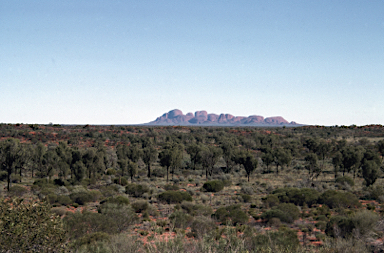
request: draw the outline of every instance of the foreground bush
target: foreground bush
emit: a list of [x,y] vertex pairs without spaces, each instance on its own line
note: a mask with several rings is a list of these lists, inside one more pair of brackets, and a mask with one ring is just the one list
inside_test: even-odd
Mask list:
[[65,252],[66,235],[61,218],[53,213],[52,214],[49,203],[42,203],[34,200],[27,203],[19,199],[14,199],[7,201],[1,200],[0,207],[0,252]]
[[159,202],[160,201],[165,202],[169,204],[175,204],[180,203],[183,201],[192,201],[192,198],[190,194],[186,192],[178,191],[166,191],[158,195]]
[[274,195],[278,198],[281,203],[292,203],[296,205],[302,206],[305,204],[309,206],[313,205],[313,204],[317,203],[320,193],[314,189],[306,188],[299,189],[297,188],[281,188],[274,191],[273,194]]

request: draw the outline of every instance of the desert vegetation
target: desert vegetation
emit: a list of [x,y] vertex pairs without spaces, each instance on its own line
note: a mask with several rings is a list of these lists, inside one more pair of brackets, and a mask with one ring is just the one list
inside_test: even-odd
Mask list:
[[0,124],[0,252],[379,252],[383,250],[384,230],[383,222],[384,198],[383,160],[384,146],[384,127],[377,125],[359,127],[353,126],[310,126],[274,128],[210,127],[81,126]]

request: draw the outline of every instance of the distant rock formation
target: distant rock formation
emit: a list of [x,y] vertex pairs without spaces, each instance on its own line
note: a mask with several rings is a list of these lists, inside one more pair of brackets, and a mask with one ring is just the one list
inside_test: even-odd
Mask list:
[[252,115],[247,117],[239,116],[234,116],[230,114],[209,114],[205,111],[196,111],[195,114],[189,113],[184,115],[181,110],[175,109],[165,113],[159,117],[155,120],[146,124],[147,125],[198,125],[202,124],[207,125],[212,125],[245,126],[294,126],[301,125],[293,121],[289,122],[280,116],[263,118],[263,116]]

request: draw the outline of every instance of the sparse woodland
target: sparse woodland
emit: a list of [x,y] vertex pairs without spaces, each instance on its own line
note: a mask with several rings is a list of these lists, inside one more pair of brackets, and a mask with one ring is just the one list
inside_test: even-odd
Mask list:
[[384,127],[380,125],[362,126],[310,126],[273,128],[148,126],[71,126],[51,125],[0,124],[0,252],[298,252],[382,252],[384,248],[384,167],[383,163],[384,145]]

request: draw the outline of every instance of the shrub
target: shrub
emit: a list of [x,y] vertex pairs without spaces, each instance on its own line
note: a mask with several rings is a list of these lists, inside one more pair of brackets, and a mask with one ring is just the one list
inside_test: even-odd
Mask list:
[[193,221],[191,225],[191,229],[194,236],[200,238],[204,236],[206,234],[213,230],[217,227],[214,221],[210,218],[203,216],[197,216]]
[[344,208],[356,206],[354,207],[360,207],[361,205],[358,199],[354,194],[348,192],[342,193],[344,192],[339,192],[332,190],[328,190],[322,194],[319,198],[318,202],[321,204],[325,204],[331,208],[341,207]]
[[154,168],[151,174],[155,177],[164,177],[166,174],[166,170],[163,168]]
[[345,177],[338,177],[335,179],[335,183],[343,185],[343,184],[347,184],[351,186],[354,186],[354,180],[351,178],[347,176],[343,176]]
[[149,206],[147,201],[143,200],[138,200],[140,201],[137,201],[131,204],[132,207],[136,213],[142,213],[142,212],[147,210]]
[[261,215],[261,218],[266,220],[266,222],[268,222],[273,218],[278,218],[283,222],[291,223],[295,220],[299,218],[300,213],[298,207],[291,203],[283,203],[272,209],[265,212]]
[[181,208],[187,212],[189,214],[193,216],[210,216],[212,213],[212,208],[209,206],[201,205],[199,204],[195,205],[192,203],[187,201],[183,201],[181,204]]
[[116,174],[116,170],[112,168],[108,168],[110,169],[107,169],[106,174],[109,175],[115,175]]
[[250,202],[251,198],[251,196],[246,194],[241,194],[241,196],[244,202],[246,203]]
[[110,240],[110,236],[106,233],[102,232],[97,232],[93,233],[87,234],[80,238],[76,244],[76,248],[77,247],[84,245],[89,245],[98,242],[102,241],[107,242]]
[[68,185],[68,183],[67,182],[62,180],[63,179],[54,179],[53,183],[55,184],[53,185],[62,186]]
[[7,180],[8,173],[5,171],[0,171],[0,181],[4,181]]
[[166,184],[164,187],[165,190],[168,191],[172,190],[175,191],[179,190],[179,186],[178,186],[174,184]]
[[126,186],[128,184],[128,180],[124,177],[120,177],[118,178],[114,178],[113,182],[114,184],[118,184],[124,186]]
[[191,216],[181,211],[176,211],[169,216],[169,220],[173,223],[175,227],[184,229],[190,226],[191,223],[193,219]]
[[112,204],[123,205],[128,205],[129,203],[129,199],[127,197],[121,196],[115,196],[117,197],[113,197],[107,198],[107,199],[100,202],[100,204],[108,203]]
[[131,183],[126,186],[126,193],[134,197],[140,197],[145,193],[151,192],[148,186],[144,184],[137,184]]
[[247,240],[248,248],[252,249],[256,252],[296,252],[300,245],[299,240],[295,231],[284,227],[281,227],[278,231],[272,232],[268,232],[264,234],[259,234],[254,237]]
[[346,237],[350,235],[355,227],[352,220],[350,218],[342,216],[333,216],[327,224],[326,227],[325,232],[328,236],[333,237]]
[[264,204],[267,208],[270,208],[276,206],[280,203],[279,199],[276,195],[270,194],[266,196],[267,197],[262,198],[262,200]]
[[216,180],[212,180],[214,181],[209,181],[204,183],[203,188],[208,192],[217,192],[221,191],[224,187],[224,185],[222,181]]
[[70,199],[74,202],[80,205],[83,205],[88,202],[92,202],[94,199],[93,195],[89,192],[76,192],[78,193],[74,193],[70,194]]
[[305,204],[309,206],[313,205],[313,204],[317,203],[320,193],[314,189],[304,188],[300,189],[296,188],[281,188],[274,191],[273,194],[277,196],[280,202],[285,203],[293,203],[293,204],[302,206]]
[[162,193],[161,192],[158,196],[158,198],[160,201],[167,202],[168,204],[175,203],[180,203],[183,201],[192,201],[192,199],[191,195],[186,192],[176,191],[166,191]]
[[217,209],[213,216],[215,218],[222,223],[226,223],[230,220],[234,225],[239,224],[243,224],[247,222],[248,221],[248,217],[245,212],[241,211],[240,205],[230,205],[232,206],[221,207]]
[[66,210],[65,208],[61,207],[53,207],[51,210],[51,212],[59,216],[61,216],[65,215],[67,211]]
[[20,197],[29,191],[27,189],[23,187],[18,185],[14,185],[9,188],[9,192],[8,192],[11,196],[15,196]]

